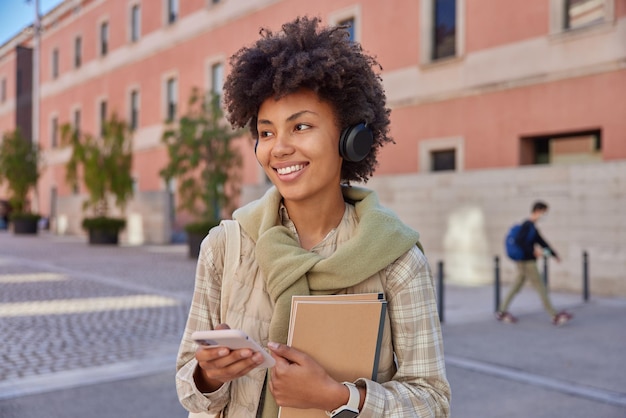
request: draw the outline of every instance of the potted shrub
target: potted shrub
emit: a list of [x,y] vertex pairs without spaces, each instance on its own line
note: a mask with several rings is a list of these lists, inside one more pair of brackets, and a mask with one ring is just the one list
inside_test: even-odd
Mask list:
[[231,146],[232,139],[241,135],[241,131],[232,129],[223,117],[219,96],[215,94],[204,94],[195,87],[190,96],[187,112],[177,123],[170,123],[162,137],[162,142],[166,145],[169,157],[168,165],[159,172],[167,182],[175,177],[177,181],[177,189],[179,201],[177,208],[186,212],[193,217],[194,221],[184,226],[189,246],[189,257],[197,259],[201,241],[212,227],[220,223],[222,211],[229,211],[232,200],[239,192],[239,180],[238,169],[241,165],[241,156],[236,148]]
[[66,180],[76,187],[81,179],[88,193],[88,197],[83,204],[83,210],[92,212],[93,216],[84,218],[81,225],[88,233],[90,244],[110,244],[117,245],[119,241],[119,233],[125,226],[125,219],[109,216],[109,201],[114,198],[116,207],[123,213],[127,202],[133,195],[133,181],[131,173],[132,165],[132,138],[131,133],[126,123],[113,114],[111,118],[104,122],[101,136],[97,137],[89,134],[81,134],[75,130],[68,124],[63,125],[61,129],[62,144],[72,146],[72,153],[66,167]]
[[[3,134],[2,142],[0,146],[0,183],[5,183],[10,194],[9,201],[11,210],[10,221],[13,225],[14,234],[37,234],[37,227],[40,215],[36,213],[32,213],[30,209],[29,193],[35,189],[40,175],[40,160],[41,154],[38,146],[22,136],[19,129]],[[7,211],[9,205],[3,205]]]

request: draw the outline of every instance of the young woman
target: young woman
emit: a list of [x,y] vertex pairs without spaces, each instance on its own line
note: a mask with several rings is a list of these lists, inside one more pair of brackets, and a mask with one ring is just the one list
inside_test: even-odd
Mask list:
[[[223,282],[225,232],[220,226],[213,229],[204,241],[198,263],[195,292],[177,363],[177,386],[180,402],[190,411],[233,417],[277,417],[278,406],[324,410],[337,417],[448,417],[450,389],[446,378],[442,340],[431,271],[418,243],[419,234],[402,223],[394,214],[379,205],[375,192],[363,188],[350,186],[350,182],[366,182],[375,169],[379,147],[388,142],[389,115],[375,59],[363,53],[359,45],[350,41],[345,28],[320,27],[318,19],[304,17],[285,24],[279,34],[263,29],[261,38],[251,47],[244,47],[231,58],[231,70],[224,85],[224,99],[230,122],[237,127],[249,126],[256,143],[256,157],[274,186],[262,198],[237,210],[233,216],[241,228],[241,259],[231,278]],[[350,384],[336,381],[311,357],[286,345],[291,295],[365,293],[383,292],[389,305],[377,382],[363,377]],[[193,331],[230,327],[242,330],[269,349],[277,364],[269,370],[255,368],[262,360],[261,355],[246,349],[200,348],[190,339]]]

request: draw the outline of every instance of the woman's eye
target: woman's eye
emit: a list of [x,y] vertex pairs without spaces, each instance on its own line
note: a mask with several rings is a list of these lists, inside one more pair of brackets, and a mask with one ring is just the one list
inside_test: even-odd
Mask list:
[[295,130],[297,131],[301,131],[306,130],[310,128],[310,125],[304,123],[300,123],[295,126]]
[[266,138],[272,135],[271,132],[267,131],[259,131],[259,137],[264,138]]

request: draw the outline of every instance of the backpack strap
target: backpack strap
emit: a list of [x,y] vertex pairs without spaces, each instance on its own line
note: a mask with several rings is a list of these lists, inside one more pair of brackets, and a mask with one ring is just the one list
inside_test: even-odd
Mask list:
[[224,281],[224,277],[230,277],[238,267],[240,260],[240,226],[238,222],[234,220],[222,220],[221,223],[224,228],[226,236],[226,240],[224,260],[224,268],[222,281]]
[[220,315],[222,319],[224,318],[228,307],[226,302],[229,300],[232,287],[230,282],[240,264],[240,246],[241,241],[240,232],[240,226],[237,220],[222,220],[221,223],[225,232],[225,241],[224,264],[222,275]]

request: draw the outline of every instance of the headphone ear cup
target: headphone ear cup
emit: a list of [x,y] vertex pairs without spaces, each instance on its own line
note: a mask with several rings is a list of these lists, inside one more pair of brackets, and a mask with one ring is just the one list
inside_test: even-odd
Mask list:
[[363,160],[369,153],[373,144],[373,133],[363,122],[345,129],[340,136],[339,147],[340,155],[346,160],[352,162],[358,162]]

